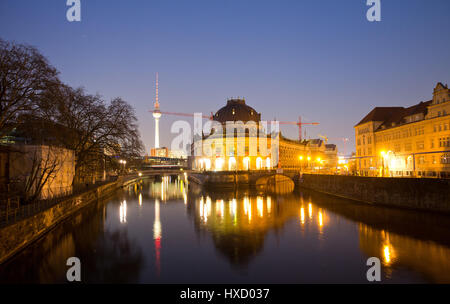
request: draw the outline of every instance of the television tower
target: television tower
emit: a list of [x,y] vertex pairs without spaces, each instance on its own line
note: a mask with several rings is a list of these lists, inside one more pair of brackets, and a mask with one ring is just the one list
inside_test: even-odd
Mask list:
[[154,106],[153,116],[155,120],[155,149],[159,148],[159,118],[161,117],[161,113],[159,108],[158,91],[158,73],[156,73],[156,94]]

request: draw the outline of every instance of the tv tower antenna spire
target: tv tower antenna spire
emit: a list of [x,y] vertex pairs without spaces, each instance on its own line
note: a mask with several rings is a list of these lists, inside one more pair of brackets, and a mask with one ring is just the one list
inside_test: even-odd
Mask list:
[[155,120],[155,149],[159,148],[159,118],[161,117],[161,113],[159,107],[158,87],[158,73],[156,73],[156,91],[154,107],[153,116]]
[[158,72],[156,72],[156,90],[155,101],[155,105],[154,103],[155,110],[159,110],[159,98],[158,93],[159,95],[158,88],[158,84],[159,86],[158,79]]

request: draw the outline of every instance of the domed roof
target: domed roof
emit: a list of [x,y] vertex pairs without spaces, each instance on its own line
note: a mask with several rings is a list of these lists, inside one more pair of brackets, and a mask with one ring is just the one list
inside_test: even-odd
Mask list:
[[261,118],[261,114],[256,112],[253,108],[245,104],[245,99],[230,99],[227,101],[227,105],[218,110],[214,115],[213,119],[222,123],[226,123],[228,121],[241,121],[245,122],[252,121],[259,122]]

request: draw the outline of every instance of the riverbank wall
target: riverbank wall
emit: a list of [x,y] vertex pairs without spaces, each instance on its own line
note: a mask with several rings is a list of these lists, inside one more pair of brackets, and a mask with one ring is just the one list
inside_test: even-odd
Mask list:
[[299,188],[306,188],[325,193],[349,199],[367,203],[396,207],[421,210],[433,211],[450,214],[450,179],[403,178],[385,178],[353,176],[333,175],[323,175],[303,174],[298,183]]
[[134,183],[143,178],[120,178],[115,181],[98,187],[85,192],[79,195],[65,199],[53,206],[45,210],[27,218],[18,221],[5,227],[0,228],[0,265],[19,252],[30,244],[38,239],[60,222],[72,215],[82,208],[97,200],[105,198],[111,195],[118,189]]

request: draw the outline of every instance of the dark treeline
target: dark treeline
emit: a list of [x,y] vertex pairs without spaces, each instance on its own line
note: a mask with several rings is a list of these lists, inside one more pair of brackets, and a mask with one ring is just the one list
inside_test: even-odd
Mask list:
[[75,167],[76,177],[80,175],[82,171],[97,164],[105,158],[117,157],[131,159],[140,155],[143,150],[143,145],[140,139],[135,112],[131,105],[121,98],[115,98],[107,103],[101,96],[88,94],[83,88],[73,88],[61,81],[58,77],[59,73],[37,49],[31,46],[10,42],[0,39],[0,139],[9,136],[19,128],[26,134],[32,137],[35,142],[62,147],[75,151],[76,161]]

